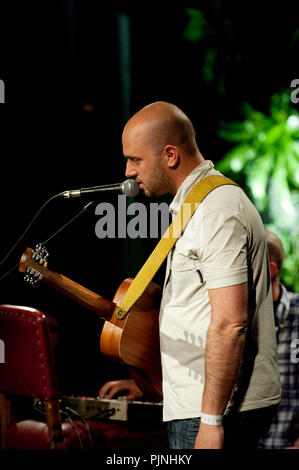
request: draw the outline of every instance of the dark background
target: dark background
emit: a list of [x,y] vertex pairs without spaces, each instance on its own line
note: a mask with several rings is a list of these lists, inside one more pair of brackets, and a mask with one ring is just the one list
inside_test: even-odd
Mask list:
[[[271,95],[290,86],[291,81],[298,76],[298,2],[269,3],[252,1],[247,3],[214,1],[167,4],[142,3],[138,6],[107,4],[97,1],[62,0],[50,2],[10,2],[3,6],[1,18],[0,77],[5,82],[6,104],[0,107],[1,123],[1,234],[0,261],[4,257],[40,207],[53,195],[67,189],[122,182],[125,168],[121,150],[121,132],[126,119],[143,106],[157,100],[170,101],[182,108],[195,124],[200,150],[206,159],[219,160],[230,147],[217,136],[220,121],[240,120],[244,101],[267,113]],[[103,321],[43,284],[35,290],[24,285],[22,276],[16,269],[0,282],[0,302],[25,305],[38,308],[58,319],[60,339],[56,353],[61,392],[96,395],[100,385],[109,379],[126,376],[125,368],[102,357],[98,346]],[[138,240],[98,239],[95,234],[95,224],[99,218],[93,208],[47,244],[50,267],[111,300],[122,280],[135,275],[157,240]],[[46,239],[80,210],[85,203],[81,200],[56,199],[48,204],[23,240],[1,267],[0,276],[17,263],[24,249]],[[209,22],[209,32],[203,40],[194,43],[183,35],[189,20],[185,7],[200,8]],[[205,51],[212,46],[218,52],[215,78],[208,83],[202,76]],[[120,31],[120,17],[129,20],[129,39]],[[129,53],[127,83],[123,62],[123,50]],[[101,200],[117,205],[117,195],[105,195]],[[140,194],[136,200],[149,204],[149,200]],[[155,281],[162,283],[163,267]],[[222,91],[218,88],[221,77]]]

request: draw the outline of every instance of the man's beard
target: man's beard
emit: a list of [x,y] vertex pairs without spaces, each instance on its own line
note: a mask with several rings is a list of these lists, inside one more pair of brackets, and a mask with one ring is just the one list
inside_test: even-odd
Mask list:
[[152,172],[147,181],[144,185],[144,192],[146,196],[151,197],[157,197],[169,193],[169,184],[167,176],[165,173],[164,169],[160,163],[157,159],[153,167]]

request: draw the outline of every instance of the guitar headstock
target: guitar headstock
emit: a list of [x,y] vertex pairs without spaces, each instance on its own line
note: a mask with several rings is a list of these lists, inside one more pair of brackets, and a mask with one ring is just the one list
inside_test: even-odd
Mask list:
[[23,254],[20,261],[19,267],[19,271],[25,273],[24,281],[32,286],[37,286],[39,282],[43,277],[47,277],[47,261],[49,254],[43,245],[39,243],[36,245],[35,249],[27,248]]

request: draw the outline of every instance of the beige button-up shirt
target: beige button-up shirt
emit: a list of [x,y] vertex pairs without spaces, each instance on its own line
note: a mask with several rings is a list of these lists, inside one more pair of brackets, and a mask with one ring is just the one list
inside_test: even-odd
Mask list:
[[[251,349],[259,349],[254,358],[250,355],[254,369],[244,397],[241,401],[241,409],[252,409],[270,405],[279,402],[280,388],[270,279],[268,273],[268,264],[263,224],[258,213],[241,188],[230,185],[214,189],[199,206],[173,249],[168,255],[165,280],[160,311],[160,336],[163,383],[164,420],[181,419],[196,417],[201,415],[201,405],[205,376],[205,356],[206,334],[210,323],[211,311],[208,294],[209,289],[249,282],[250,292],[254,319],[253,326],[254,338]],[[174,218],[191,188],[204,177],[214,174],[219,174],[211,161],[205,161],[193,170],[184,181],[171,203],[170,210]],[[244,371],[246,377],[247,364]]]

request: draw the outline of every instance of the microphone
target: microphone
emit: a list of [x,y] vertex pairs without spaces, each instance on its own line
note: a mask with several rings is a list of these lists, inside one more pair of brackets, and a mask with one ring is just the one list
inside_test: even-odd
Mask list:
[[97,186],[72,190],[68,190],[59,194],[65,198],[81,197],[81,195],[91,193],[91,194],[99,192],[108,191],[121,191],[121,193],[128,197],[132,197],[136,196],[139,192],[139,187],[136,181],[132,179],[128,179],[121,183],[114,184],[108,185]]

